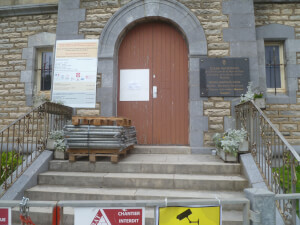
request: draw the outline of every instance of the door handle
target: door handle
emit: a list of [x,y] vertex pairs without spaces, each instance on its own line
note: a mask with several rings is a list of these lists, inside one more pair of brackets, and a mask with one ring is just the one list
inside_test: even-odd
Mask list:
[[153,98],[157,98],[157,86],[153,86]]

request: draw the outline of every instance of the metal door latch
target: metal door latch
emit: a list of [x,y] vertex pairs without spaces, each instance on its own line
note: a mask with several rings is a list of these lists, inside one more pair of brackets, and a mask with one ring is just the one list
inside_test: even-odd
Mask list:
[[153,86],[153,98],[157,98],[157,86]]

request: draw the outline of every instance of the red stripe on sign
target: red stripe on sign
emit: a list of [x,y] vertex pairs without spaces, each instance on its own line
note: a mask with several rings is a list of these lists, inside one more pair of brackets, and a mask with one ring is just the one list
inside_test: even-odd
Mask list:
[[7,208],[3,208],[1,209],[0,210],[0,225],[7,225],[9,220],[9,209]]
[[98,224],[100,221],[102,216],[103,216],[100,210],[99,210],[96,215],[91,224],[92,225],[98,225]]

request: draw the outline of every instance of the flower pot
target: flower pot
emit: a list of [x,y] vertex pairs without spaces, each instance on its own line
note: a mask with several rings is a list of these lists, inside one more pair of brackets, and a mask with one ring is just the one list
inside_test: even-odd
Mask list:
[[266,105],[265,98],[258,98],[254,99],[255,106],[256,104],[259,108],[264,109],[266,108]]
[[55,148],[54,144],[55,146],[55,140],[53,139],[48,139],[47,142],[46,149],[49,150],[54,150]]
[[232,154],[226,152],[222,149],[218,149],[218,154],[221,159],[225,162],[236,162],[238,161],[238,157],[236,154],[236,156]]
[[249,148],[248,141],[244,140],[239,146],[239,153],[245,153],[249,151]]
[[62,160],[67,159],[66,154],[64,151],[56,151],[58,150],[54,151],[54,159],[61,159]]

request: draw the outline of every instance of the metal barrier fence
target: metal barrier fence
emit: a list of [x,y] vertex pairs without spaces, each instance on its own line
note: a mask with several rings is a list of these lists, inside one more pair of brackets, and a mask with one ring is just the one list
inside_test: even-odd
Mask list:
[[[298,204],[296,204],[296,210],[297,208],[296,214],[297,216],[295,217],[295,221],[293,221],[293,224],[298,225],[300,225],[300,218],[299,220],[300,216],[299,212],[300,206],[300,193],[295,193],[297,194],[279,194],[275,195],[275,200],[278,201],[296,201],[294,202],[298,201]],[[291,209],[291,207],[288,208]],[[288,213],[291,214],[291,212]]]
[[[282,194],[295,193],[297,192],[296,187],[298,182],[298,187],[300,181],[297,180],[297,172],[300,168],[300,158],[298,154],[292,146],[288,142],[262,111],[262,110],[255,105],[253,101],[250,101],[240,104],[235,107],[236,117],[236,125],[238,129],[243,128],[248,131],[249,148],[256,163],[265,179],[265,182],[269,189],[276,194]],[[285,221],[290,224],[296,224],[297,212],[299,217],[299,204],[297,204],[298,199],[277,198],[277,205]]]
[[46,102],[35,108],[6,127],[0,131],[0,153],[2,157],[0,168],[0,172],[1,176],[0,181],[1,187],[0,196],[4,194],[5,192],[26,169],[38,156],[41,152],[45,149],[49,132],[55,130],[61,130],[68,120],[70,120],[72,115],[72,108],[58,104],[49,102]]
[[[50,201],[28,201],[27,205],[30,209],[30,207],[49,207],[53,208],[57,206],[61,208],[60,222],[59,224],[63,225],[65,221],[64,220],[63,208],[66,207],[78,208],[91,207],[97,208],[106,207],[116,207],[120,208],[131,207],[155,207],[178,206],[198,206],[205,205],[203,206],[212,205],[216,206],[221,205],[243,205],[243,225],[250,225],[249,213],[250,215],[250,203],[248,199],[242,198],[230,199],[232,200],[226,199],[181,199],[149,200],[113,200],[81,201],[60,201],[56,202]],[[19,207],[21,201],[0,201],[0,207]],[[32,221],[38,224],[42,221]]]

